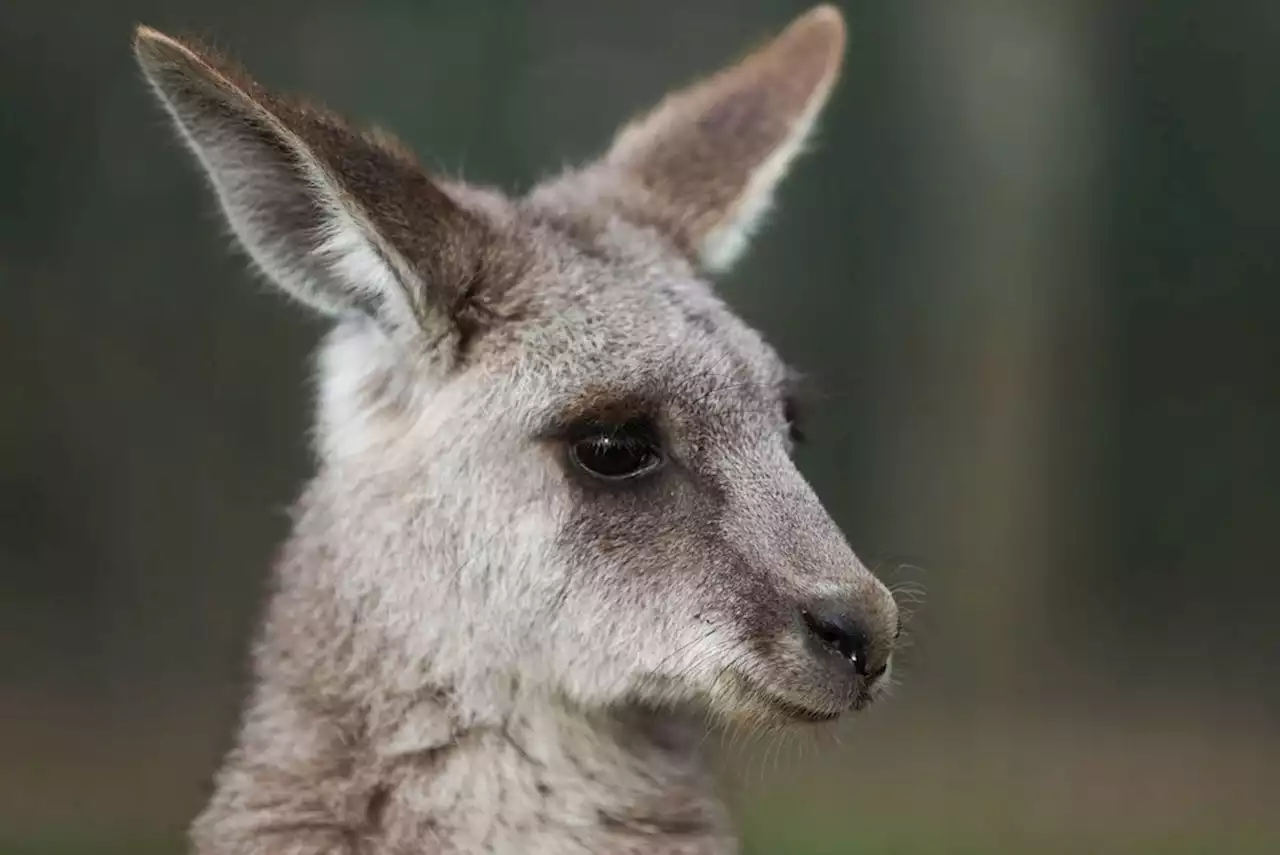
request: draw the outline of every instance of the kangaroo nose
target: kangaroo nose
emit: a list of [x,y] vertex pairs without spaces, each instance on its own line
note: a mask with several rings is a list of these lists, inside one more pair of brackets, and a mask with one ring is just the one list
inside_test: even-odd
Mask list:
[[811,643],[825,653],[834,653],[849,661],[858,675],[876,677],[885,671],[885,662],[871,662],[873,645],[870,640],[871,635],[864,619],[844,605],[828,601],[812,604],[801,612]]

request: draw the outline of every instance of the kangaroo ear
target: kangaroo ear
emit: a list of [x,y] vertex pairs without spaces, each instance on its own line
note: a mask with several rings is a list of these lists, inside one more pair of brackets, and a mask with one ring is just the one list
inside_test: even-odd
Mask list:
[[737,259],[772,199],[773,193],[807,137],[839,74],[845,46],[845,27],[841,13],[834,6],[822,5],[801,16],[774,39],[729,68],[669,96],[648,113],[622,128],[599,167],[614,202],[626,212],[671,234],[682,247],[711,271],[726,269]]
[[474,280],[487,225],[460,207],[419,168],[410,154],[386,138],[358,132],[336,117],[314,107],[270,95],[245,74],[207,51],[145,27],[137,28],[134,46],[138,63],[208,176],[234,233],[257,265],[279,286],[303,302],[329,315],[365,313],[387,327],[415,326],[434,334],[445,334],[458,320]]

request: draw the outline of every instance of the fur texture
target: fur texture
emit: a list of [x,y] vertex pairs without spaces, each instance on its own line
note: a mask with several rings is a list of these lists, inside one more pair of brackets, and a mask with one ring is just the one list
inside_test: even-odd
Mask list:
[[[143,70],[203,168],[234,231],[256,264],[283,289],[334,320],[318,356],[317,474],[302,496],[255,652],[256,687],[246,705],[241,733],[192,836],[201,855],[310,855],[314,853],[731,853],[735,844],[697,749],[707,719],[777,723],[831,718],[871,700],[885,681],[898,615],[889,591],[861,565],[790,459],[789,371],[770,347],[721,303],[703,277],[736,257],[831,91],[844,49],[844,23],[832,7],[817,7],[737,65],[674,95],[624,129],[600,160],[545,182],[522,199],[429,176],[386,134],[359,132],[323,110],[271,94],[229,63],[196,45],[140,27],[134,47]],[[584,431],[602,448],[641,423],[661,462],[651,475],[604,481],[580,463]],[[814,622],[820,606],[839,620]]]

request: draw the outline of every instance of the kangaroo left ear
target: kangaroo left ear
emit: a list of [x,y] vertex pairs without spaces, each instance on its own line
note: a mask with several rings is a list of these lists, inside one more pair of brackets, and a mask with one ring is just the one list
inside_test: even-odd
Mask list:
[[403,149],[382,135],[360,132],[333,114],[314,106],[271,94],[234,65],[200,46],[139,26],[133,47],[140,66],[206,174],[230,226],[249,255],[273,282],[296,299],[328,316],[365,314],[387,330],[424,334],[433,342],[464,342],[484,318],[477,292],[498,242],[484,221],[458,205]]
[[606,157],[594,166],[611,201],[632,218],[661,228],[705,268],[714,272],[728,268],[739,256],[771,203],[775,189],[800,151],[840,72],[847,37],[842,15],[834,6],[824,5],[808,11],[772,40],[737,64],[668,97],[647,114],[621,129]]

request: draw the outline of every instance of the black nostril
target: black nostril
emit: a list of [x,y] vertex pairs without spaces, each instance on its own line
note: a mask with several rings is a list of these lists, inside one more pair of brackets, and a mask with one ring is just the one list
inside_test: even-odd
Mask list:
[[813,608],[802,611],[804,621],[811,635],[827,649],[835,652],[852,663],[859,675],[867,675],[868,664],[866,634],[860,622],[848,613],[821,608]]

